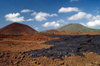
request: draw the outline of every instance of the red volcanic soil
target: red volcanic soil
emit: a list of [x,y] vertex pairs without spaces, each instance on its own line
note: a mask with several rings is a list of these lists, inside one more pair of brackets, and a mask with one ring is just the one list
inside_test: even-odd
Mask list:
[[[1,38],[4,40],[0,40],[0,66],[100,66],[100,55],[96,53],[90,52],[83,53],[83,56],[64,56],[63,59],[64,60],[56,59],[53,57],[39,56],[41,57],[33,57],[33,55],[31,54],[23,54],[24,51],[35,50],[45,48],[49,48],[54,45],[47,45],[43,43],[51,40],[58,39],[56,38],[51,38],[46,36],[42,34],[29,34],[27,35],[21,36],[15,37],[17,36],[14,36],[10,38]],[[0,35],[4,37],[6,35]]]
[[91,35],[100,35],[100,32],[83,32],[85,33],[81,33],[81,35],[88,35],[86,34]]
[[28,33],[29,34],[37,32],[37,31],[26,25],[19,23],[14,23],[10,24],[0,29],[0,31],[1,35],[3,33]]
[[35,41],[39,40],[40,41],[47,41],[52,39],[54,39],[46,36],[45,35],[45,34],[36,33],[34,34],[29,34],[22,36],[17,37],[13,37],[13,39],[22,40],[26,40]]
[[0,34],[0,38],[6,38],[11,36]]
[[0,37],[1,41],[0,39],[0,51],[8,51],[15,52],[22,51],[20,52],[25,51],[34,50],[38,49],[47,48],[51,47],[53,45],[49,45],[43,44],[43,43],[50,40],[56,39],[58,38],[51,38],[46,36],[42,34],[36,33],[38,34],[29,34],[21,36],[12,36],[0,35],[1,39]]
[[[59,39],[61,38],[59,37],[51,37],[53,38],[44,35],[47,35],[45,34],[36,33],[34,32],[38,32],[37,31],[29,27],[29,26],[18,23],[15,23],[11,24],[5,27],[0,30],[0,33],[27,33],[29,34],[25,34],[21,36],[12,36],[8,35],[0,34],[0,66],[100,66],[100,55],[96,53],[92,52],[84,52],[83,55],[84,56],[62,56],[63,60],[57,59],[53,58],[55,57],[48,57],[39,55],[41,56],[39,57],[33,57],[33,55],[31,54],[23,54],[23,52],[34,50],[39,50],[40,48],[40,50],[44,48],[45,49],[55,46],[55,45],[50,44],[52,45],[49,45],[44,43],[52,40]],[[91,34],[96,34],[94,35],[100,34],[100,33],[97,33],[89,32],[87,33],[82,33],[82,35]],[[75,39],[75,37],[70,38],[69,36],[67,40],[71,40],[69,41],[73,42],[71,41]],[[51,33],[52,32],[58,32],[58,33],[60,32],[53,30],[48,31]],[[63,45],[65,43],[62,43],[64,39],[67,43],[66,39],[63,38],[63,40],[60,40]],[[86,44],[80,44],[83,45],[88,45]],[[35,34],[32,34],[30,33],[34,33]],[[77,36],[76,39],[78,39]],[[60,46],[59,44],[58,48]],[[52,47],[51,50],[53,50]],[[65,33],[64,30],[63,32]],[[71,33],[73,32],[68,32]],[[55,41],[58,42],[60,41]],[[65,47],[67,44],[66,42],[66,44]],[[71,46],[73,45],[68,45]],[[55,53],[56,49],[54,52]],[[82,49],[84,50],[84,48]],[[43,52],[45,52],[44,50]]]
[[56,35],[100,35],[100,32],[85,32],[81,33],[77,32],[69,32],[62,31],[58,32],[54,32],[56,33],[50,32],[46,32],[47,34],[51,34],[52,36],[52,33]]

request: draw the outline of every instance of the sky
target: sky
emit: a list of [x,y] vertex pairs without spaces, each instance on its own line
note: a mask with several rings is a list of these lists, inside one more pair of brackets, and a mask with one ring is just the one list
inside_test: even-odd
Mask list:
[[0,0],[0,28],[1,28],[7,25],[15,22],[22,23],[28,25],[33,28],[37,30],[38,31],[42,31],[50,29],[55,29],[59,28],[68,24],[75,23],[79,23],[87,27],[91,28],[100,29],[100,0]]

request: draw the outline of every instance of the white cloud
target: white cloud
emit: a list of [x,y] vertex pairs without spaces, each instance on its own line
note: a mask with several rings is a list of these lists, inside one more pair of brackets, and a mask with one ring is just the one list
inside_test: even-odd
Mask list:
[[61,25],[66,23],[65,22],[63,19],[58,19],[60,20],[49,22],[47,22],[42,25],[44,27],[56,27],[54,28],[61,26]]
[[76,7],[70,7],[64,8],[66,7],[61,7],[58,12],[61,13],[74,12],[72,11],[77,12],[80,10]]
[[40,28],[36,27],[33,29],[37,30]]
[[78,23],[84,26],[88,26],[87,25],[83,23]]
[[49,14],[49,17],[59,16],[57,14]]
[[43,27],[59,27],[61,25],[57,22],[53,21],[54,22],[46,22],[44,25],[43,23]]
[[92,16],[91,19],[87,20],[89,21],[85,23],[79,23],[81,24],[88,27],[93,28],[100,28],[100,15],[95,15],[97,16]]
[[98,16],[93,16],[92,21],[91,19],[88,23],[87,21],[87,26],[89,27],[93,27],[100,26],[100,15],[96,15]]
[[68,20],[77,20],[85,18],[88,19],[92,17],[92,15],[84,12],[78,12],[78,13],[68,18]]
[[58,15],[56,14],[51,14],[43,12],[35,13],[37,12],[33,13],[34,16],[35,14],[35,20],[40,21],[48,20],[47,19],[47,17],[53,17]]
[[20,12],[22,13],[26,13],[34,11],[29,9],[28,9],[24,9]]
[[100,15],[95,15],[97,16],[93,16],[92,20],[100,20]]
[[25,21],[34,21],[34,19],[32,18],[30,18]]
[[61,23],[66,22],[62,19],[56,21],[59,23]]
[[78,0],[70,0],[70,2],[76,1],[80,1]]
[[36,15],[37,13],[38,12],[34,12],[30,15]]
[[21,14],[19,13],[10,13],[6,15],[5,16],[5,17],[7,21],[16,22],[20,22],[24,21],[24,17],[19,15]]
[[92,27],[96,27],[94,26],[100,25],[100,20],[94,20],[96,21],[91,21],[87,23],[87,26]]

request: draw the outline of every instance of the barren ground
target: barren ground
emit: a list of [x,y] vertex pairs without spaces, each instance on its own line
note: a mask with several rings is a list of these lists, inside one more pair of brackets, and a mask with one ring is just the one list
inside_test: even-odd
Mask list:
[[99,42],[100,36],[98,35],[94,36],[92,35],[76,36],[65,36],[53,35],[48,37],[42,34],[36,34],[32,35],[28,35],[15,37],[11,36],[3,37],[0,38],[0,66],[100,66],[100,57],[99,53],[100,49],[100,40]]

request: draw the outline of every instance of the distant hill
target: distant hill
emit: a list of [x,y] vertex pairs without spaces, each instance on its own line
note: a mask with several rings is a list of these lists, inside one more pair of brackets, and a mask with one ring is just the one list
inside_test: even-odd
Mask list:
[[49,30],[41,31],[44,33],[49,33],[60,32],[55,29],[51,29]]
[[26,25],[19,23],[14,23],[10,24],[0,29],[0,33],[2,34],[3,33],[24,33],[31,34],[37,32],[36,30]]
[[59,31],[72,32],[100,32],[100,29],[94,29],[86,27],[80,24],[69,24],[67,25],[57,29]]

